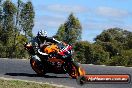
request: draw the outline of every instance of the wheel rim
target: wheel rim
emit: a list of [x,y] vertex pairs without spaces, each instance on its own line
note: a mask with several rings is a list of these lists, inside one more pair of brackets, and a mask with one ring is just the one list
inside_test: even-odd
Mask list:
[[35,61],[33,60],[32,62],[32,66],[35,67]]
[[78,70],[72,63],[71,65],[71,69],[69,73],[69,75],[73,78],[77,78],[79,75]]

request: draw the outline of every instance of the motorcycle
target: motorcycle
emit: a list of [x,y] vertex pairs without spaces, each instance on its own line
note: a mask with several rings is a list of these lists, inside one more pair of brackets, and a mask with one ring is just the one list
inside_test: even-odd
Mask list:
[[25,47],[28,52],[29,52],[30,56],[30,63],[32,68],[39,76],[43,76],[47,73],[55,73],[64,74],[68,73],[71,78],[77,78],[77,77],[85,75],[85,71],[77,62],[76,63],[72,57],[72,52],[73,54],[72,48],[73,47],[69,45],[64,43],[58,44],[50,43],[52,44],[46,45],[42,47],[41,48],[42,51],[48,53],[46,54],[50,54],[48,56],[38,55],[35,54],[32,44],[27,44],[29,43],[25,44]]

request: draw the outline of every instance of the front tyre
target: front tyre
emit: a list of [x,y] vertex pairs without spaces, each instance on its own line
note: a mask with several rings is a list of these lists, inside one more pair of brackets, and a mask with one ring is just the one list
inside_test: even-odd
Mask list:
[[73,63],[72,63],[68,65],[70,66],[69,67],[68,70],[69,68],[68,73],[71,78],[77,78],[79,75],[78,67]]
[[41,61],[40,61],[34,57],[33,56],[30,60],[30,62],[32,69],[38,74],[36,75],[43,76],[46,74],[46,73],[44,69],[44,67]]
[[81,68],[78,64],[79,63],[73,62],[69,63],[68,63],[66,67],[67,67],[67,71],[70,77],[73,78],[78,78],[80,76],[85,75],[85,73],[84,69]]

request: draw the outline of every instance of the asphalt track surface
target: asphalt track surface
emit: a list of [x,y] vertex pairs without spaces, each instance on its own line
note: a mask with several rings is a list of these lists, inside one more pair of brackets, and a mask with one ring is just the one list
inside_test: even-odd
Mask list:
[[[98,84],[96,83],[86,84],[81,86],[77,84],[76,79],[73,79],[69,78],[68,74],[59,74],[47,73],[45,77],[41,77],[37,76],[35,72],[34,72],[30,66],[29,60],[25,60],[11,59],[4,59],[0,58],[0,77],[11,78],[15,79],[19,79],[33,81],[47,83],[53,84],[62,85],[75,88],[132,88],[132,82],[131,82],[127,84],[106,84],[102,83]],[[132,75],[132,68],[128,67],[123,67],[107,66],[91,65],[82,65],[85,69],[87,74],[128,74]],[[131,78],[132,80],[132,77]]]

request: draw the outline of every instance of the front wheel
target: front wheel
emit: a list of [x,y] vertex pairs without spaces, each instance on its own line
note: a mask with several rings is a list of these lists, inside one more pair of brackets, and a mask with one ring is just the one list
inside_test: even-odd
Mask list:
[[80,66],[77,64],[79,63],[73,62],[69,63],[68,63],[66,67],[68,73],[71,78],[79,78],[77,77],[85,75],[85,73],[84,69]]
[[32,58],[31,57],[30,62],[31,66],[33,70],[38,74],[36,75],[43,76],[46,74],[46,73],[44,69],[44,67],[42,63],[42,61],[41,63],[38,59]]

